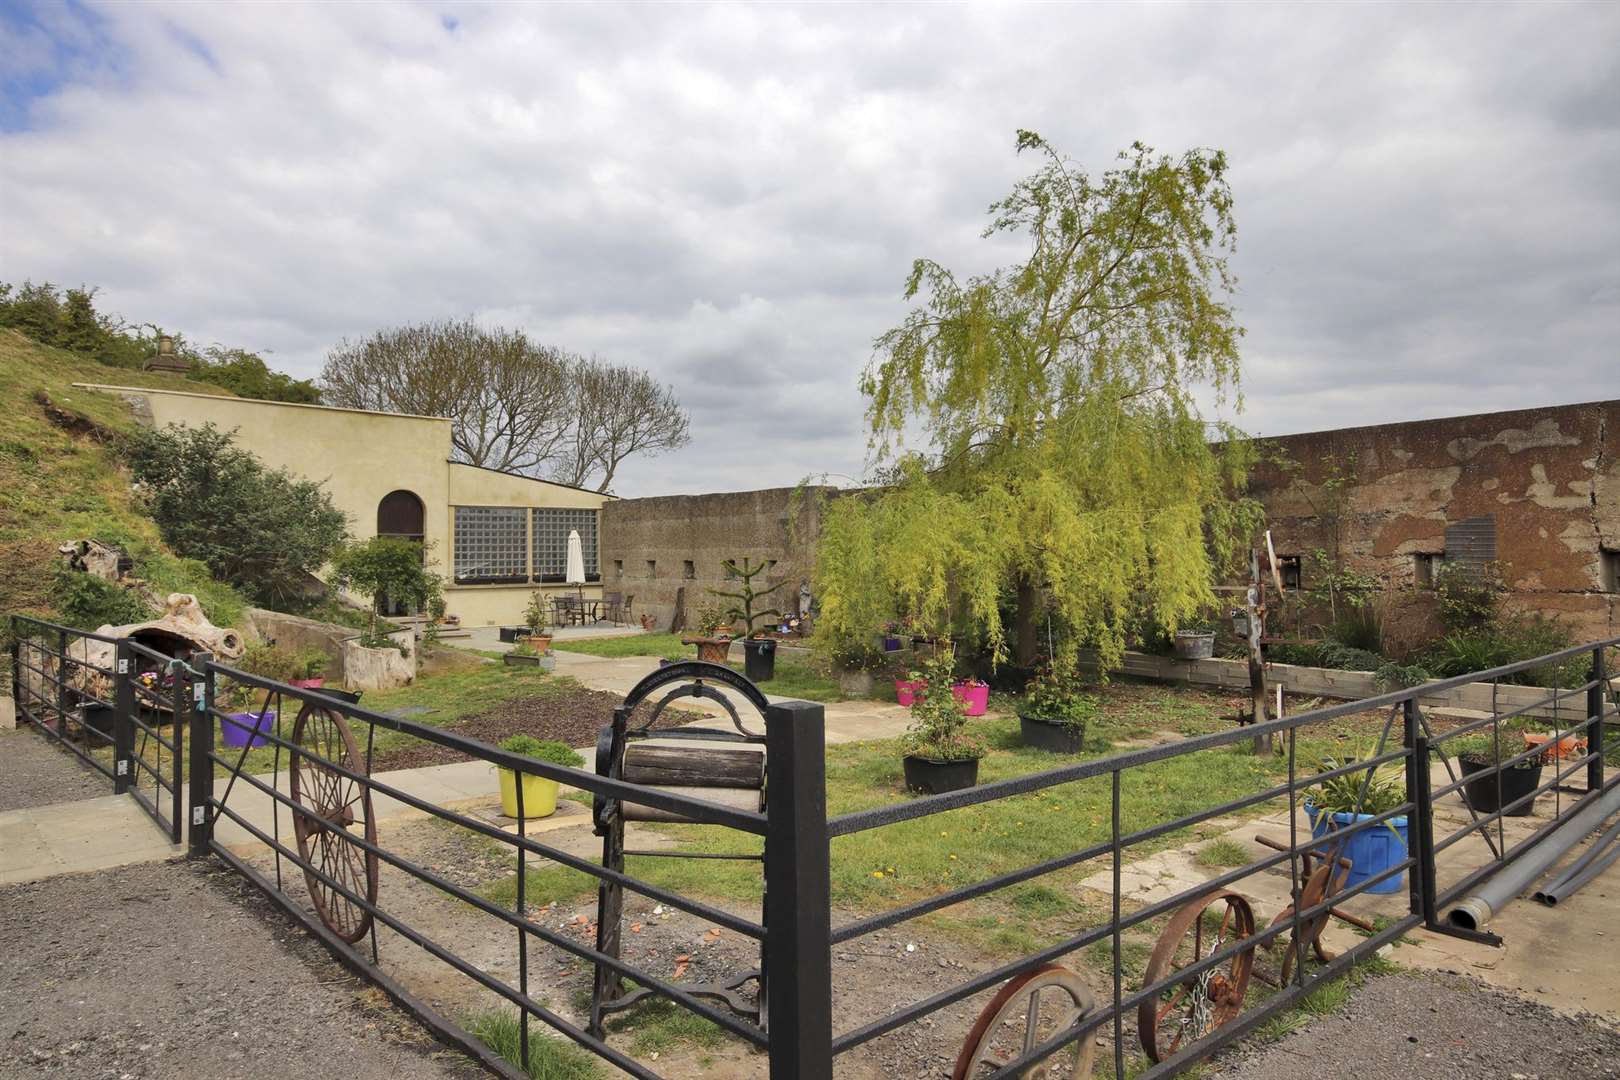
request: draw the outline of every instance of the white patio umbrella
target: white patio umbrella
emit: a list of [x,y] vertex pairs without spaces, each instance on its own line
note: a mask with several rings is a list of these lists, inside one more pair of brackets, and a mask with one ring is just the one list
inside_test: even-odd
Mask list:
[[577,530],[570,530],[567,540],[566,565],[565,580],[567,584],[582,585],[586,582],[586,577],[581,537]]

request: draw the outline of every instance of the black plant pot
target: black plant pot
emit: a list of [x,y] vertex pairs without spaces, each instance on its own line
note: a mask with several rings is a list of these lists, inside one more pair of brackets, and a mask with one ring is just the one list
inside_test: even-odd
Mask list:
[[1056,753],[1073,754],[1081,751],[1085,734],[1085,725],[1072,726],[1029,716],[1020,712],[1019,716],[1022,742],[1025,746]]
[[[1464,780],[1464,794],[1469,805],[1479,813],[1494,813],[1503,806],[1509,806],[1528,795],[1539,786],[1543,767],[1539,764],[1527,767],[1521,764],[1501,770],[1500,798],[1499,802],[1495,766],[1487,761],[1464,755],[1459,758]],[[1532,815],[1534,800],[1530,799],[1506,812],[1503,816],[1524,817]]]
[[774,678],[774,665],[777,642],[773,639],[764,638],[760,639],[747,639],[743,641],[746,677],[753,682],[769,681]]
[[947,761],[941,761],[908,755],[902,760],[906,787],[910,790],[933,794],[938,794],[976,786],[979,763],[978,759]]

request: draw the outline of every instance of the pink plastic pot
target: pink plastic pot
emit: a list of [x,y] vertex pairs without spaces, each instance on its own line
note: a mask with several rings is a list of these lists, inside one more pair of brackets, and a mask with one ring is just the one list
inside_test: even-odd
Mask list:
[[921,680],[914,681],[895,679],[896,700],[898,704],[907,708],[914,704],[917,694],[926,688],[926,682]]
[[305,689],[316,689],[324,687],[324,677],[317,677],[308,679],[298,679],[290,680],[290,685],[296,688]]
[[953,685],[953,694],[964,707],[966,715],[971,717],[982,716],[987,712],[989,690],[988,683],[958,683]]

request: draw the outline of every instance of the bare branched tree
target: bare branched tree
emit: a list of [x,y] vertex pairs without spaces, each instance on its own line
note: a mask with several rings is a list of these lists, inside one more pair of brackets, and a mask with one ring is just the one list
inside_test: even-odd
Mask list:
[[521,331],[484,328],[467,319],[380,331],[361,342],[342,341],[329,354],[321,376],[323,402],[334,406],[445,417],[453,421],[452,444],[456,460],[489,468],[549,478],[605,492],[627,456],[676,448],[688,442],[687,417],[672,392],[641,371],[603,362],[530,341]]

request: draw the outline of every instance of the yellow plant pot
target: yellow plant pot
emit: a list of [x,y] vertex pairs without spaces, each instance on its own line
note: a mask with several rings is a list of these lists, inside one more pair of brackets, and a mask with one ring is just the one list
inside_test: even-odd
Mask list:
[[[526,773],[523,777],[523,816],[527,819],[543,818],[552,815],[555,811],[560,785],[557,781]],[[498,766],[503,815],[513,818],[519,817],[517,794],[516,771]]]

